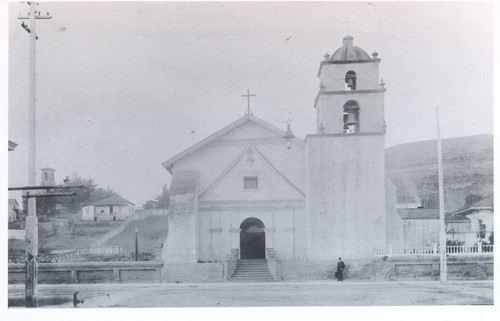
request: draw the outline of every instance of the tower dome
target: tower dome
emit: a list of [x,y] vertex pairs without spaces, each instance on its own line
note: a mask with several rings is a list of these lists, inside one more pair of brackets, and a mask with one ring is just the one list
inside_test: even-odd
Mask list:
[[343,38],[343,46],[335,51],[330,58],[331,61],[356,61],[371,60],[370,56],[362,49],[353,45],[353,37],[348,35]]

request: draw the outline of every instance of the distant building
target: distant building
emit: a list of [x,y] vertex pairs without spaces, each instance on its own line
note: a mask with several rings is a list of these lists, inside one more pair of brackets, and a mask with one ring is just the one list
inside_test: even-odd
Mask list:
[[[485,225],[485,236],[482,242],[489,242],[489,238],[494,229],[493,218],[493,193],[470,206],[452,213],[445,214],[445,221],[446,237],[447,241],[457,242],[466,246],[472,246],[479,241],[480,221]],[[439,220],[440,218],[438,209],[417,208],[398,208],[398,213],[403,220],[404,242],[404,247],[423,246],[428,246],[439,242]]]
[[51,167],[41,168],[41,181],[40,185],[43,186],[54,186],[56,185],[55,180],[55,169],[49,168]]
[[439,209],[415,208],[399,208],[397,211],[403,222],[404,247],[424,246],[428,246],[439,243]]
[[110,221],[125,220],[129,216],[135,214],[135,205],[123,198],[117,195],[114,195],[95,202],[89,205],[82,208],[82,220],[87,220],[100,221],[105,220]]
[[484,223],[486,235],[482,242],[487,242],[494,229],[493,218],[493,199],[494,201],[493,193],[468,207],[449,214],[445,217],[447,239],[449,240],[461,242],[465,245],[473,245],[479,240],[480,222]]
[[422,201],[418,198],[407,196],[397,197],[397,201],[396,208],[399,209],[411,209],[422,208],[423,206]]
[[15,221],[21,219],[20,215],[21,213],[21,209],[16,199],[8,199],[8,221],[10,222]]

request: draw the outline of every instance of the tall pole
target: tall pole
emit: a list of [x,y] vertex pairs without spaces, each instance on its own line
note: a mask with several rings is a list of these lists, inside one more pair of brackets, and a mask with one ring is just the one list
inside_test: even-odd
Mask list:
[[138,231],[136,227],[135,230],[135,261],[138,261]]
[[440,250],[440,278],[441,282],[445,282],[447,279],[446,246],[445,216],[444,211],[444,196],[443,179],[442,156],[442,152],[440,132],[439,111],[438,107],[436,109],[437,136],[438,169],[439,183],[439,198],[440,230],[439,234]]
[[[35,107],[36,65],[36,4],[33,0],[30,4],[29,16],[30,34],[30,56],[29,95],[29,125],[28,129],[29,133],[28,142],[29,149],[28,154],[28,184],[33,187],[36,183],[36,118]],[[38,254],[38,219],[36,213],[36,198],[28,198],[28,215],[26,218],[26,271],[25,297],[25,307],[38,307],[37,296],[38,270],[37,258]]]
[[[36,2],[28,2],[30,8],[28,17],[19,17],[19,19],[29,19],[29,26],[23,22],[22,26],[30,35],[30,43],[29,47],[30,53],[29,82],[28,141],[28,184],[33,187],[36,183],[36,115],[35,111],[36,93],[36,42],[37,38],[36,29],[36,19],[49,19],[52,17],[48,14],[43,16],[36,10]],[[36,198],[28,198],[28,215],[26,219],[26,258],[25,265],[26,269],[25,288],[25,307],[37,307],[37,293],[38,271],[37,259],[38,251],[38,219],[36,215]]]
[[29,83],[29,143],[28,159],[29,157],[28,166],[28,184],[33,187],[36,183],[36,152],[35,147],[36,143],[35,102],[35,89],[36,83],[35,79],[36,75],[36,3],[31,1],[29,15],[30,37],[30,43],[29,48],[30,52]]

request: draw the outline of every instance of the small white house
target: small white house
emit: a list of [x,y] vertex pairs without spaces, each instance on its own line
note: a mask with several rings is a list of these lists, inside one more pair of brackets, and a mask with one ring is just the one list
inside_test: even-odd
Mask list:
[[479,239],[478,234],[480,230],[480,223],[485,224],[485,237],[481,240],[486,243],[489,243],[489,238],[494,229],[493,218],[493,193],[468,207],[449,214],[446,219],[446,229],[447,239],[460,242],[467,246],[471,246],[480,240]]
[[89,205],[82,208],[82,220],[87,220],[100,221],[105,220],[110,221],[125,220],[129,216],[134,214],[135,210],[135,205],[128,201],[117,195],[115,195],[95,202]]
[[8,221],[10,222],[15,221],[20,219],[19,214],[20,216],[21,209],[16,199],[8,199]]

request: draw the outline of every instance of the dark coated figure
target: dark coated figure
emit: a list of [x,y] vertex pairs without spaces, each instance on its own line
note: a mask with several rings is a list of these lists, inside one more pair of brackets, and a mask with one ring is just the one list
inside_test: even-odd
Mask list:
[[345,267],[345,265],[341,258],[342,257],[339,257],[337,265],[337,281],[343,281],[343,271]]

